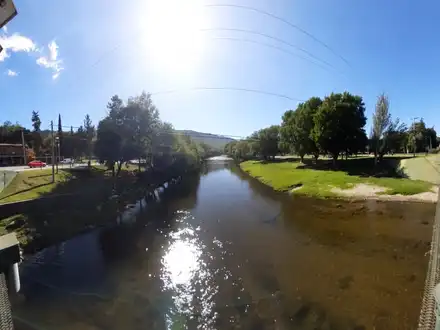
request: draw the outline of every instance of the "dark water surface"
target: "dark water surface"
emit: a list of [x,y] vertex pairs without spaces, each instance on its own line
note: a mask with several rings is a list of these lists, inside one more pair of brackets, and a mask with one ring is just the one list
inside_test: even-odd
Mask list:
[[417,323],[427,264],[434,209],[434,205],[399,203],[326,201],[292,197],[277,193],[244,175],[231,165],[219,162],[209,164],[206,173],[167,190],[161,197],[162,202],[142,206],[142,212],[129,224],[92,232],[41,252],[21,265],[22,286],[25,299],[14,304],[13,311],[18,329],[303,329],[414,329]]

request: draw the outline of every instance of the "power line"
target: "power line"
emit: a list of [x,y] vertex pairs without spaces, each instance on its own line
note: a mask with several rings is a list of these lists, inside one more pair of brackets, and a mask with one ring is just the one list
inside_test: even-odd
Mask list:
[[235,28],[210,28],[208,29],[201,29],[202,32],[217,31],[230,31],[239,32],[257,35],[265,37],[279,42],[284,44],[301,51],[309,56],[322,63],[330,67],[334,68],[334,66],[328,62],[316,56],[312,53],[308,51],[301,47],[295,45],[284,40],[267,34],[252,30],[241,29]]
[[290,22],[283,18],[266,11],[254,7],[242,5],[230,4],[209,4],[205,7],[224,7],[237,8],[256,12],[270,17],[280,21],[308,36],[318,43],[326,48],[334,54],[340,58],[350,67],[350,64],[344,57],[332,49],[329,45],[324,42],[320,40],[312,34],[300,27]]
[[[246,137],[247,136],[227,135],[223,134],[207,133],[197,132],[193,131],[192,133],[187,133],[183,131],[185,130],[175,130],[173,131],[160,131],[156,134],[159,135],[172,135],[183,136],[181,135],[192,137],[206,138],[217,139],[221,138],[222,139],[237,139],[255,140],[257,139]],[[86,138],[76,137],[78,136],[65,135],[64,138],[75,138],[84,140],[88,140]],[[64,125],[61,127],[68,128],[78,128],[80,127],[70,126],[64,126]]]
[[292,56],[300,58],[325,70],[329,72],[331,72],[328,67],[319,64],[311,60],[310,59],[294,53],[280,47],[269,44],[249,39],[242,38],[222,37],[214,37],[210,39],[221,40],[225,40],[238,41],[257,44],[263,46],[277,50],[285,53]]
[[305,100],[300,99],[288,96],[284,94],[280,94],[261,90],[244,88],[234,87],[196,87],[188,89],[161,91],[152,93],[149,94],[152,95],[160,95],[165,94],[176,93],[184,91],[199,91],[210,90],[215,91],[219,90],[230,91],[237,91],[254,93],[272,96],[283,98],[293,101],[295,101],[304,102]]

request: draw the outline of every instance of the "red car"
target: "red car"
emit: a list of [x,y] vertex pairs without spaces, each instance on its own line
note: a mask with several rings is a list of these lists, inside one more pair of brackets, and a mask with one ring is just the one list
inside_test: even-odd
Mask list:
[[30,168],[45,167],[46,165],[47,164],[41,161],[35,160],[30,162],[29,161],[28,165]]

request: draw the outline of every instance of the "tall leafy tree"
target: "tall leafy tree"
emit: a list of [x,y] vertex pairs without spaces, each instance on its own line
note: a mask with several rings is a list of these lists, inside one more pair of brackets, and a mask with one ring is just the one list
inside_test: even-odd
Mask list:
[[249,139],[252,140],[251,149],[257,153],[265,159],[269,159],[270,157],[274,158],[278,154],[279,150],[278,148],[280,139],[280,126],[276,125],[272,125],[272,126],[265,128],[253,133]]
[[434,128],[433,127],[431,128],[427,128],[425,132],[427,145],[432,149],[436,148],[438,146],[437,141],[437,134]]
[[332,94],[324,99],[321,105],[316,112],[314,119],[314,126],[312,134],[314,140],[318,148],[331,155],[335,164],[339,156],[342,152],[348,153],[355,153],[366,147],[367,139],[364,128],[366,123],[365,108],[362,97],[353,95],[347,92],[340,94]]
[[152,100],[150,95],[144,92],[140,95],[129,99],[127,104],[121,103],[119,97],[113,97],[107,107],[109,110],[108,115],[98,123],[97,138],[95,146],[95,153],[101,160],[105,160],[112,169],[116,163],[117,167],[116,175],[118,175],[123,163],[132,159],[146,158],[149,155],[151,159],[154,135],[160,127],[159,113]]
[[84,127],[86,135],[87,143],[87,154],[89,158],[89,161],[88,166],[91,166],[90,161],[92,150],[92,140],[95,134],[95,128],[93,125],[90,117],[89,114],[86,114],[84,121]]
[[318,97],[313,97],[303,103],[299,104],[295,111],[290,110],[285,113],[282,118],[282,123],[280,131],[281,135],[281,141],[291,146],[290,149],[294,150],[300,157],[302,162],[304,155],[309,154],[314,155],[316,160],[319,156],[319,150],[312,136],[312,132],[314,125],[313,117],[323,101]]
[[408,147],[411,151],[416,152],[423,152],[429,149],[430,144],[433,144],[433,141],[436,140],[436,133],[434,129],[427,128],[423,118],[418,122],[414,122],[409,130],[408,135]]
[[34,132],[40,132],[41,130],[41,122],[40,118],[39,113],[38,111],[32,111],[32,115],[31,119]]
[[402,152],[406,152],[407,143],[408,139],[408,130],[405,124],[400,122],[399,117],[393,122],[391,123],[386,133],[386,151],[391,153]]
[[392,123],[391,115],[389,109],[389,98],[384,94],[378,95],[378,97],[373,115],[373,122],[371,136],[372,147],[374,152],[375,159],[375,163],[377,163],[379,154],[382,157],[385,151],[387,137],[387,133]]
[[36,156],[40,155],[40,151],[43,141],[40,133],[41,131],[41,122],[40,117],[38,111],[32,111],[32,115],[31,119],[33,128],[32,136],[33,142],[33,148]]
[[64,149],[65,148],[64,144],[64,140],[62,126],[61,115],[59,114],[58,120],[58,124],[57,135],[59,139],[59,142],[60,154],[63,155],[65,154]]

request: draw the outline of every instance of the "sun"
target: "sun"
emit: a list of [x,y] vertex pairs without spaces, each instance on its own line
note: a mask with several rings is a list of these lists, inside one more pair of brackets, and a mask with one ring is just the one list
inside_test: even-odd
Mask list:
[[203,34],[200,30],[206,26],[206,17],[202,0],[149,0],[146,5],[143,17],[141,20],[143,48],[147,51],[149,60],[153,61],[152,65],[175,75],[188,73],[195,69],[201,58],[205,44]]

